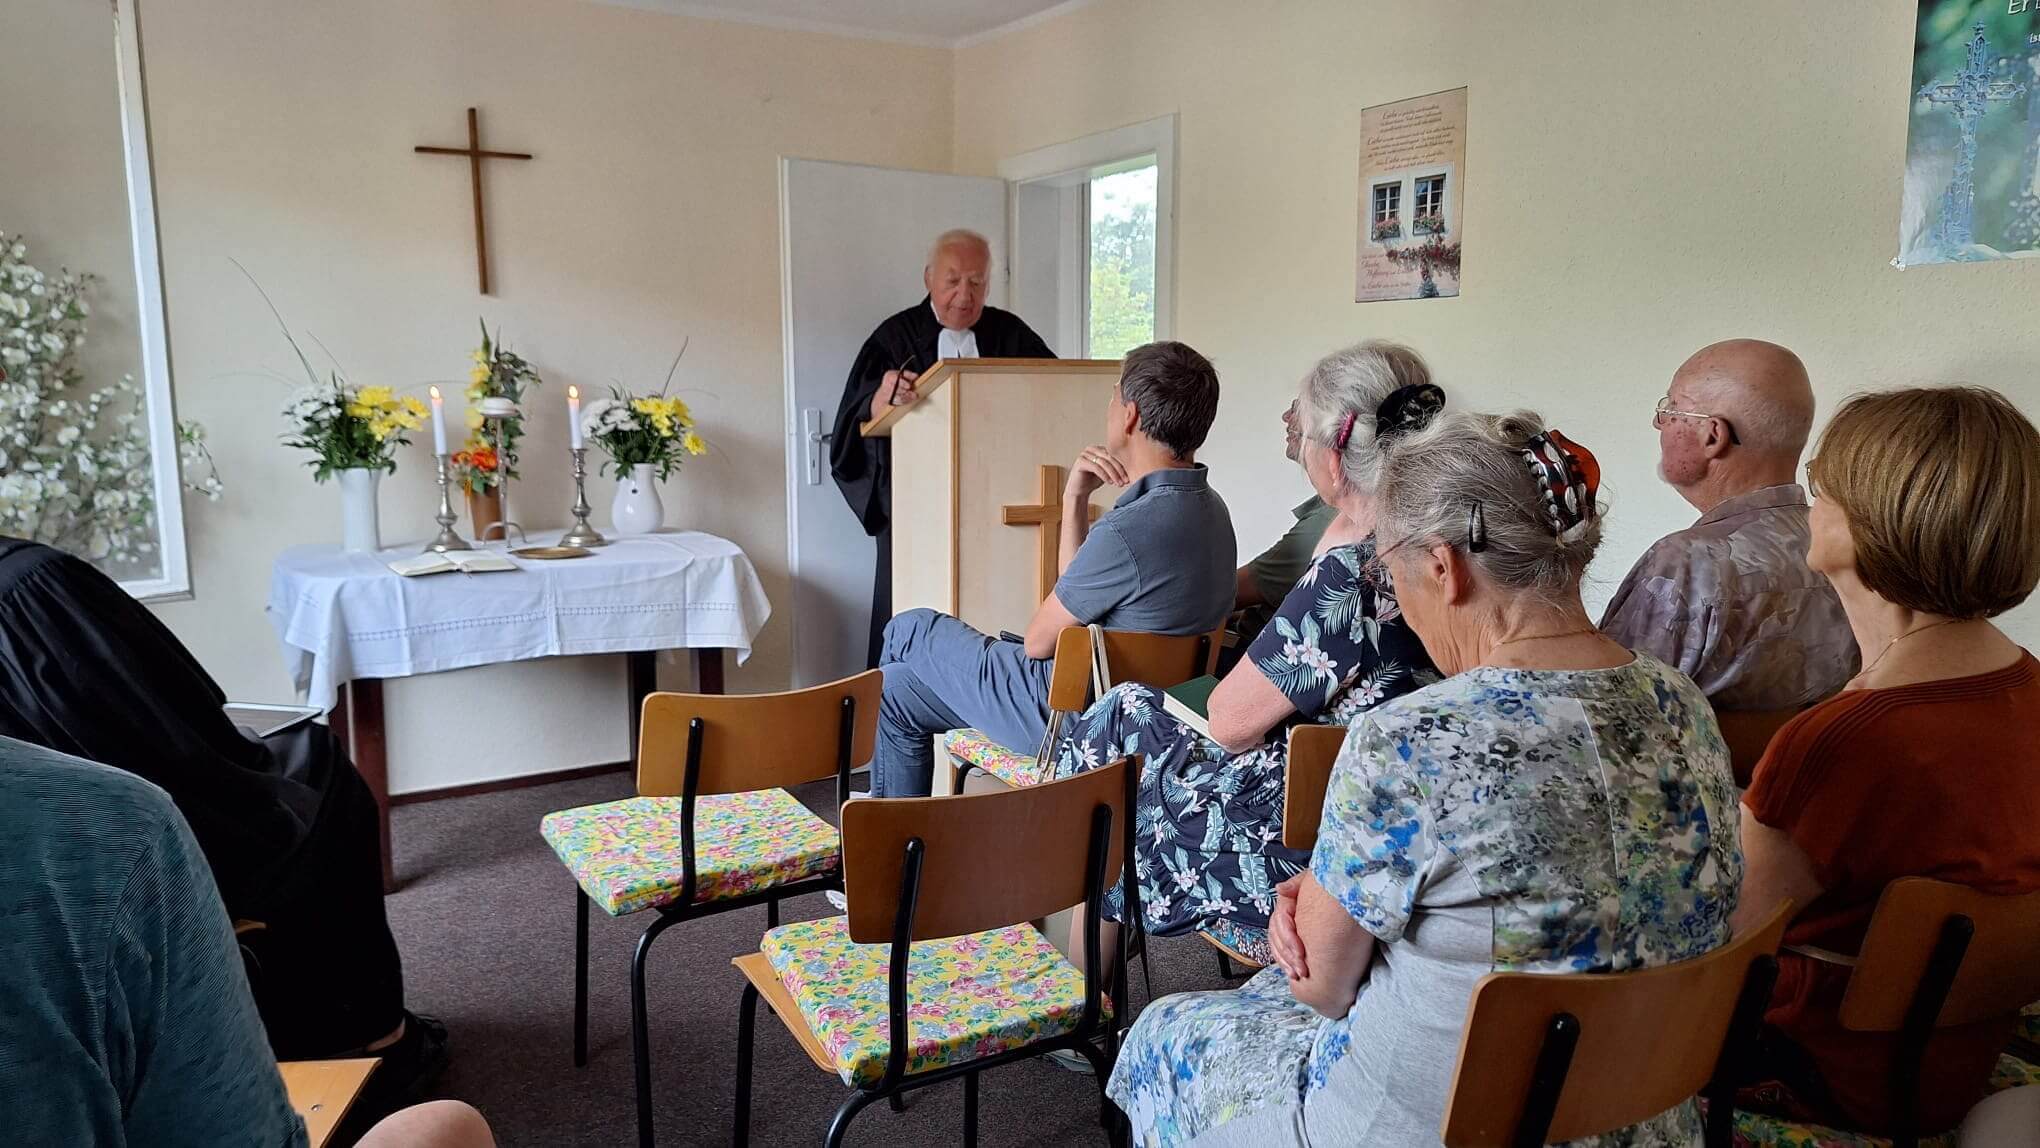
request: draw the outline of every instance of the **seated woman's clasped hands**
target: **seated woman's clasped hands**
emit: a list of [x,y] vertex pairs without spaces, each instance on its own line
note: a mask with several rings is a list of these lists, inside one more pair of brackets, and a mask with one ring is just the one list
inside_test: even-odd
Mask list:
[[[1133,1027],[1109,1087],[1143,1143],[1161,1145],[1435,1143],[1472,987],[1488,971],[1593,972],[1647,968],[1697,956],[1727,941],[1741,870],[1729,759],[1705,696],[1679,672],[1600,636],[1582,604],[1579,581],[1599,542],[1598,469],[1591,455],[1531,415],[1450,414],[1389,447],[1377,496],[1377,555],[1369,577],[1391,584],[1403,615],[1446,680],[1384,703],[1356,719],[1333,774],[1311,868],[1279,885],[1269,936],[1277,963],[1234,992],[1180,994],[1154,1002]],[[1690,1103],[1653,1117],[1639,1133],[1652,1142],[1699,1142],[1699,1115]]]

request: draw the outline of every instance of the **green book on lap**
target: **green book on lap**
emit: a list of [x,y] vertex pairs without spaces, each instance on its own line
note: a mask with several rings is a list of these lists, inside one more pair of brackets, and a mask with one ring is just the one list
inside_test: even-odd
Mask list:
[[1163,705],[1165,712],[1204,737],[1209,737],[1208,717],[1209,699],[1219,680],[1216,676],[1205,675],[1163,690]]

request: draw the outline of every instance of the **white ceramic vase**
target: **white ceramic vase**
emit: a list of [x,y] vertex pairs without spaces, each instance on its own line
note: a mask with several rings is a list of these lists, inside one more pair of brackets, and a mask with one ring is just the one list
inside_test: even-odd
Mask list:
[[341,498],[343,549],[349,552],[372,552],[380,550],[378,494],[379,481],[383,473],[380,468],[349,468],[336,471]]
[[655,467],[650,462],[633,465],[628,473],[620,476],[611,507],[611,520],[614,531],[621,535],[637,535],[655,532],[663,525],[663,505],[658,491]]

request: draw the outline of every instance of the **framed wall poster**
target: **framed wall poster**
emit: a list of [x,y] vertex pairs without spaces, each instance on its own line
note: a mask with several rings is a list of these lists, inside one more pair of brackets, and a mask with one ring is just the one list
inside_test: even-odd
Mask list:
[[1919,0],[1911,77],[1907,149],[1897,266],[2040,257],[2040,0]]
[[1362,109],[1356,302],[1458,296],[1462,247],[1467,91],[1464,87]]

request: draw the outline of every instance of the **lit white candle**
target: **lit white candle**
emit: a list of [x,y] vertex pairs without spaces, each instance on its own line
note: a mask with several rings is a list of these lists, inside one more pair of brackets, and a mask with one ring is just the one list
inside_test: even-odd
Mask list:
[[583,443],[580,413],[581,406],[577,386],[569,385],[567,390],[570,419],[570,444],[572,449],[577,450],[583,449]]
[[443,456],[448,454],[446,434],[443,415],[443,398],[440,390],[436,385],[429,388],[435,454]]

